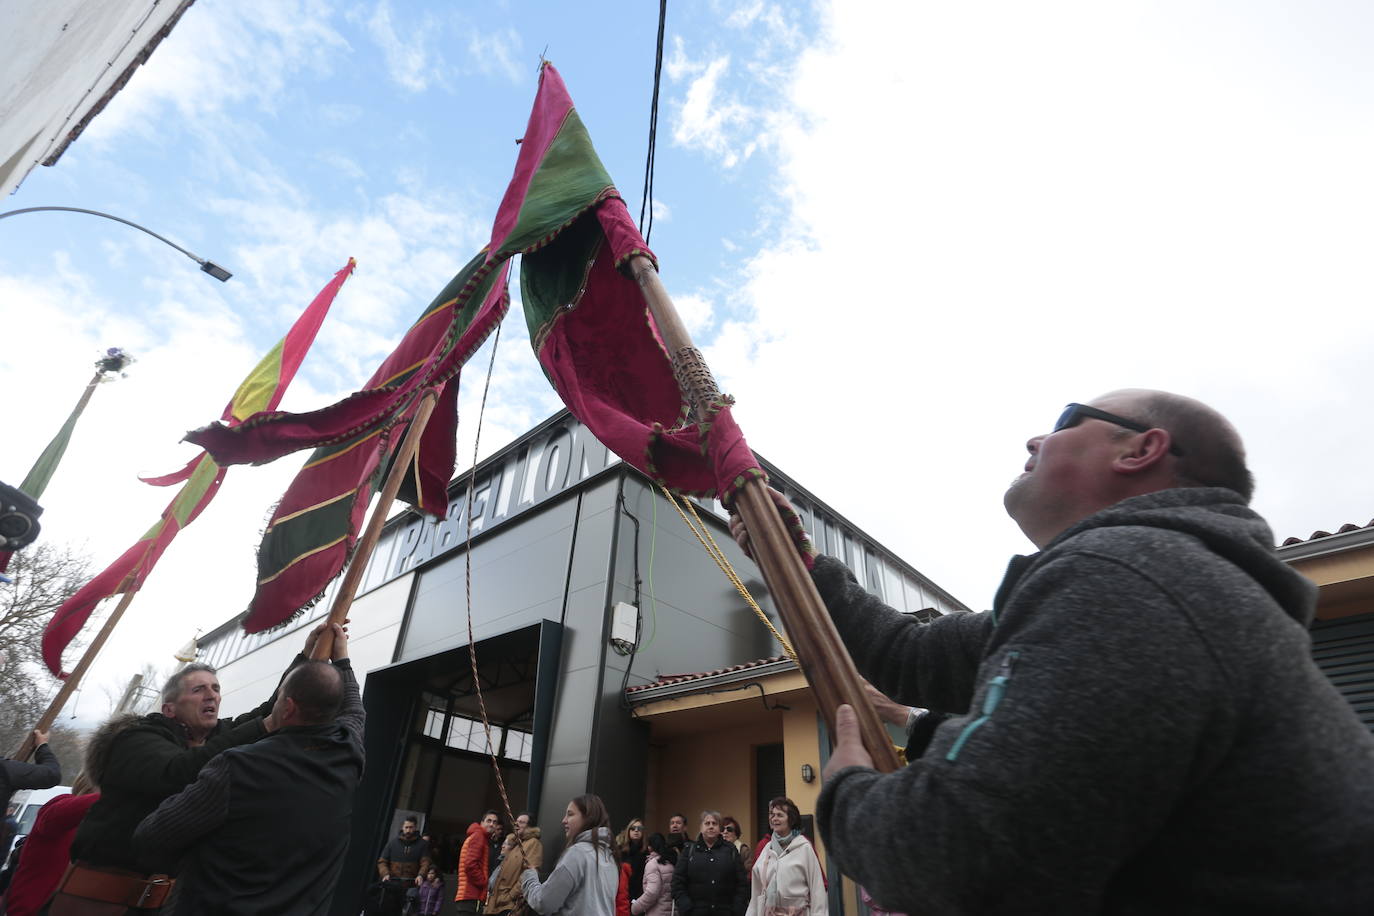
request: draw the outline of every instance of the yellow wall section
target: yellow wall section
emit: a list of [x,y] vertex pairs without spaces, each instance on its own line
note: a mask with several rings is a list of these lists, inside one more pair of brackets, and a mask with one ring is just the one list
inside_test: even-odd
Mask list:
[[778,743],[784,739],[780,720],[775,715],[756,724],[683,736],[658,750],[655,820],[648,822],[652,831],[666,831],[668,818],[678,810],[687,816],[689,833],[694,838],[698,832],[701,811],[709,808],[734,817],[741,823],[747,837],[757,838],[761,827],[755,823],[753,799],[755,777],[753,748],[757,745]]

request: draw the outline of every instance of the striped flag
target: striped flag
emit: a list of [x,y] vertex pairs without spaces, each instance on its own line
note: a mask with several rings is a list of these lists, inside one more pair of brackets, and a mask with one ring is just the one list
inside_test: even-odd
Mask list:
[[447,509],[447,488],[455,463],[458,385],[461,367],[508,311],[507,263],[489,263],[484,251],[471,260],[425,308],[401,341],[360,391],[333,405],[305,414],[262,413],[239,425],[221,423],[190,433],[187,438],[201,445],[226,464],[247,461],[262,463],[303,447],[316,447],[276,508],[258,552],[258,587],[243,625],[250,634],[276,626],[313,603],[351,558],[371,496],[379,487],[423,393],[436,389],[440,397],[421,439],[420,450],[403,483],[399,496],[422,510],[441,517]]
[[[61,655],[100,601],[115,594],[137,591],[178,532],[195,520],[212,500],[222,482],[226,470],[203,451],[179,471],[158,478],[142,478],[148,483],[159,486],[184,484],[155,524],[126,552],[66,601],[49,622],[41,639],[44,662],[53,674],[63,678]],[[237,423],[260,411],[275,409],[310,347],[340,287],[356,267],[352,258],[324,287],[283,338],[246,377],[226,407],[221,417],[228,423]]]

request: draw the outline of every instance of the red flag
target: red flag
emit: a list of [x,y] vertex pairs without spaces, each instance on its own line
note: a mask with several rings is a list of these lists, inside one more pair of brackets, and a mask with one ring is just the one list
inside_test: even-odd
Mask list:
[[[182,470],[158,478],[143,478],[148,483],[161,486],[187,482],[150,530],[109,567],[91,580],[59,608],[45,629],[42,641],[43,659],[54,676],[65,677],[61,669],[61,655],[100,601],[115,594],[137,591],[171,541],[203,511],[216,494],[226,471],[202,451]],[[326,285],[278,343],[245,378],[221,415],[226,422],[235,423],[256,412],[276,408],[314,339],[340,287],[357,264],[352,258]]]
[[212,426],[188,436],[217,454],[261,461],[306,444],[318,445],[277,506],[258,552],[258,586],[243,627],[250,633],[276,626],[312,603],[346,564],[354,549],[370,498],[377,489],[423,392],[438,387],[439,400],[421,439],[420,450],[405,479],[400,496],[426,512],[442,517],[447,508],[447,485],[454,471],[459,373],[463,363],[497,325],[509,306],[505,264],[487,266],[485,255],[480,253],[434,299],[360,392],[336,404],[308,414],[259,414],[242,427]]

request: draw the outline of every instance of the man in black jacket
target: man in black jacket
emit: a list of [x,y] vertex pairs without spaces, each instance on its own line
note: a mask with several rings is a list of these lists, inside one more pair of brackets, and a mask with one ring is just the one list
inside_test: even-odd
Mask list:
[[[61,779],[61,770],[58,760],[48,744],[48,732],[35,730],[32,734],[35,747],[34,764],[6,758],[0,758],[0,809],[7,809],[13,792],[20,789],[46,789],[58,784]],[[8,852],[5,848],[0,854]]]
[[678,857],[672,884],[672,895],[679,916],[744,916],[749,901],[750,881],[737,847],[721,837],[721,813],[709,810],[702,813],[701,832],[696,841],[688,843]]
[[[220,686],[213,667],[192,663],[172,676],[162,690],[162,712],[114,719],[100,728],[98,746],[88,750],[87,763],[103,792],[83,821],[71,848],[73,869],[65,876],[50,909],[57,916],[73,906],[87,906],[86,900],[109,903],[111,913],[156,911],[166,899],[178,863],[148,857],[130,842],[136,826],[165,799],[189,785],[212,758],[229,748],[257,741],[280,727],[272,713],[276,695],[252,711],[233,719],[219,719]],[[287,671],[306,661],[325,625],[321,623],[310,631],[302,654],[293,660]],[[82,898],[80,903],[68,901],[67,897]]]
[[329,910],[349,836],[352,797],[363,771],[364,711],[347,653],[347,639],[341,627],[333,624],[332,664],[311,660],[291,670],[281,684],[272,714],[280,728],[257,743],[228,749],[205,766],[193,784],[165,801],[137,827],[133,843],[153,859],[185,854],[176,911],[204,916],[256,916],[262,912],[316,916]]

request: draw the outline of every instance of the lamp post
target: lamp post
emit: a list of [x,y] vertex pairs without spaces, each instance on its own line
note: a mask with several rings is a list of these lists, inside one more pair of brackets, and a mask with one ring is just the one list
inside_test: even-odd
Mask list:
[[0,219],[31,212],[55,211],[74,212],[98,216],[128,225],[145,233],[161,241],[197,262],[201,270],[218,280],[225,283],[233,274],[223,267],[207,259],[202,258],[162,236],[143,226],[126,219],[103,212],[81,208],[54,206],[26,208],[0,213]]

